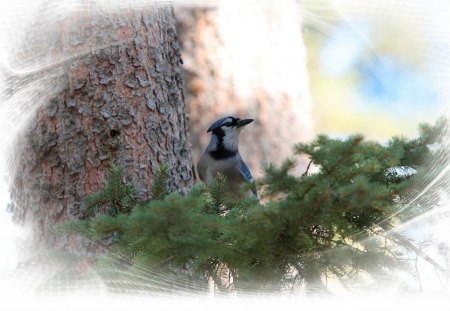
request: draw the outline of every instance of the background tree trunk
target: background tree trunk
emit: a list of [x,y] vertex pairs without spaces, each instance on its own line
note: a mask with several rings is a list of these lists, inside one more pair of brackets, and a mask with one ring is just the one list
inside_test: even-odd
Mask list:
[[[180,53],[172,7],[165,5],[155,5],[150,8],[117,12],[100,12],[89,4],[61,18],[49,17],[45,7],[36,18],[36,25],[29,31],[25,41],[27,47],[32,46],[23,57],[40,64],[46,59],[51,64],[39,72],[40,100],[44,105],[38,108],[30,124],[18,140],[12,163],[12,209],[15,219],[33,227],[34,245],[45,244],[73,250],[81,249],[79,240],[58,239],[52,232],[55,223],[64,219],[75,219],[82,216],[83,208],[82,200],[103,186],[111,165],[115,164],[123,167],[127,181],[135,185],[139,199],[148,199],[150,185],[155,168],[162,162],[166,162],[170,168],[169,190],[185,192],[194,184],[190,146],[187,137],[187,125],[183,92],[183,83]],[[20,94],[21,89],[14,89],[13,94]],[[26,83],[18,83],[19,87],[27,87]],[[31,101],[37,94],[28,97]]]
[[[194,162],[198,161],[209,140],[206,130],[213,121],[227,115],[237,115],[243,118],[254,118],[255,122],[248,126],[241,136],[240,150],[255,176],[261,176],[263,165],[269,162],[278,164],[287,157],[291,156],[293,144],[306,141],[312,137],[313,127],[306,64],[306,54],[301,32],[300,8],[294,0],[283,1],[283,5],[273,0],[266,1],[216,1],[217,5],[206,7],[176,7],[176,15],[182,48],[183,59],[185,66],[186,100],[189,110],[190,133]],[[299,169],[304,170],[305,161],[301,161]]]

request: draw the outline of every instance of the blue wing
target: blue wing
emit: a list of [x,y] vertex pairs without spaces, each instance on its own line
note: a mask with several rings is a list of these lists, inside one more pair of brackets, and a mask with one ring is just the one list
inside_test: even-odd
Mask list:
[[[251,173],[248,167],[245,162],[241,159],[240,160],[240,164],[239,169],[245,181],[251,183],[253,182],[253,178]],[[257,194],[256,188],[254,182],[251,187],[251,192],[252,190],[253,195],[259,198]]]
[[253,180],[252,174],[251,173],[245,162],[241,159],[240,161],[240,165],[239,169],[242,175],[245,180],[245,181],[250,182]]

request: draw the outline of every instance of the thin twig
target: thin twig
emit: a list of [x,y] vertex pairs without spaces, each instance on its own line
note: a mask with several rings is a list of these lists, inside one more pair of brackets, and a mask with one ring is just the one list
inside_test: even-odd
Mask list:
[[298,278],[302,278],[301,274],[300,273],[296,267],[297,273],[295,276],[291,286],[290,293],[291,294],[293,294],[297,280]]
[[310,167],[313,162],[313,160],[310,160],[310,161],[307,167],[305,172],[303,173],[301,177],[305,177],[309,175],[308,174]]
[[389,233],[388,233],[397,243],[402,245],[410,249],[416,253],[419,256],[435,267],[437,269],[447,275],[450,275],[450,271],[442,266],[422,250],[415,246],[415,245],[398,234],[393,232]]
[[416,253],[415,264],[415,268],[417,276],[417,279],[419,284],[419,288],[421,292],[423,291],[421,279],[420,274],[418,267],[418,256]]

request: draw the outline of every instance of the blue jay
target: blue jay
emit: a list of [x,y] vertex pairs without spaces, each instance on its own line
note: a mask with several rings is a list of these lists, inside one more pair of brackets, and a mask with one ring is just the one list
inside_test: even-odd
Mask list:
[[[213,183],[217,173],[221,173],[227,178],[229,190],[238,197],[245,196],[241,188],[243,182],[252,182],[253,178],[249,169],[239,153],[238,146],[239,135],[244,126],[252,122],[254,119],[240,119],[235,117],[229,116],[216,121],[208,128],[207,132],[212,132],[211,140],[197,165],[197,170],[201,180],[209,184]],[[255,186],[253,185],[251,190],[253,195],[258,198]]]

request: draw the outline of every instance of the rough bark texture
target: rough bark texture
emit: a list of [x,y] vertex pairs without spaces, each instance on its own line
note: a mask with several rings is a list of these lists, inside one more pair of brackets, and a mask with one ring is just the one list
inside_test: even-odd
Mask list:
[[[55,223],[63,219],[75,219],[82,216],[83,208],[82,199],[102,187],[112,163],[123,167],[127,181],[135,185],[139,199],[148,199],[150,185],[155,168],[162,162],[166,162],[170,168],[169,190],[185,192],[194,184],[190,146],[187,137],[187,124],[183,94],[183,83],[180,53],[172,7],[165,5],[155,5],[150,9],[109,13],[96,12],[88,7],[73,15],[62,19],[55,18],[52,23],[38,25],[40,34],[46,33],[41,27],[48,27],[51,34],[38,42],[50,55],[54,55],[53,63],[58,64],[61,74],[46,82],[51,98],[46,97],[48,102],[45,106],[39,108],[31,123],[19,140],[18,149],[14,154],[13,169],[12,210],[17,221],[33,226],[35,241],[54,246],[78,248],[77,242],[58,239],[52,232]],[[30,37],[39,30],[31,29]],[[55,88],[61,88],[57,93],[51,91]],[[59,29],[56,33],[51,31],[55,27]]]
[[[246,1],[238,2],[217,1],[217,5],[208,7],[176,7],[176,15],[185,67],[185,78],[186,84],[185,97],[189,109],[190,137],[193,149],[193,157],[195,164],[199,159],[210,138],[206,130],[215,120],[228,115],[236,115],[242,118],[254,118],[255,122],[249,125],[243,132],[240,139],[240,151],[255,176],[260,176],[264,165],[269,162],[278,164],[287,157],[291,156],[293,144],[310,139],[312,134],[312,122],[306,65],[305,48],[302,41],[301,30],[300,7],[293,1],[285,1],[281,7],[277,1]],[[305,168],[305,161],[300,161],[300,172]]]

